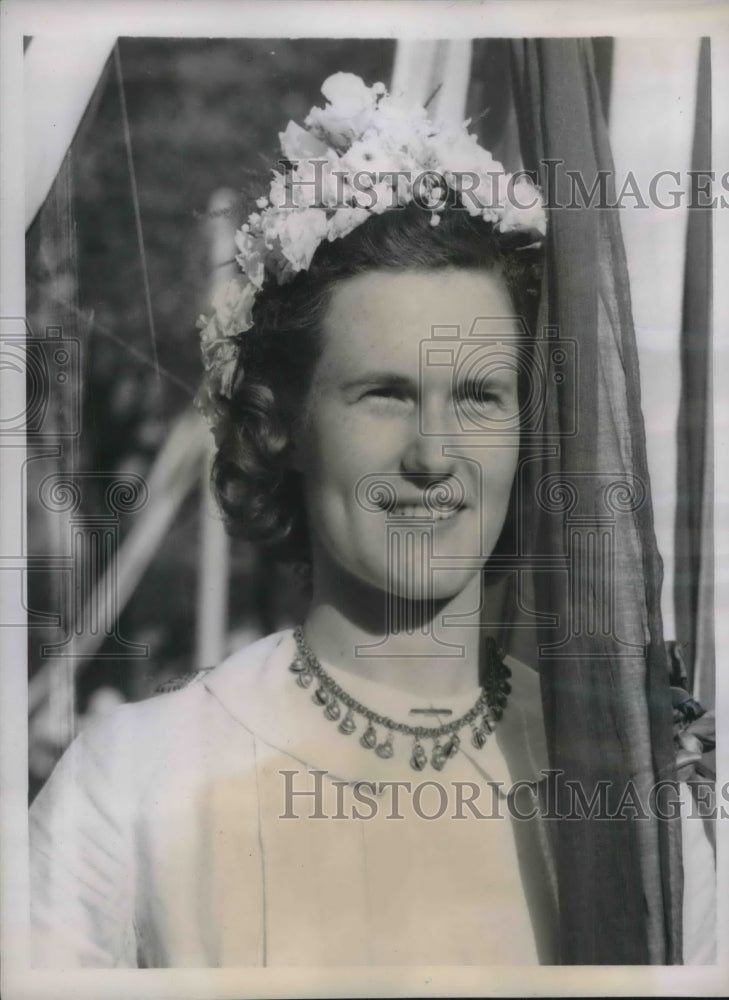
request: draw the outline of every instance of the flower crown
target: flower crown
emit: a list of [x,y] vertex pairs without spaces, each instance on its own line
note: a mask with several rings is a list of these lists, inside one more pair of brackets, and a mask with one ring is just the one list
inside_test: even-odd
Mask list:
[[320,87],[328,105],[311,109],[302,127],[291,121],[279,138],[284,159],[281,171],[274,171],[269,193],[258,199],[255,210],[236,234],[237,262],[243,273],[223,284],[213,297],[213,316],[199,318],[205,379],[196,404],[214,425],[217,421],[220,397],[231,397],[238,353],[237,335],[251,329],[253,304],[267,277],[283,284],[308,267],[319,245],[345,236],[373,215],[414,202],[431,214],[430,223],[436,226],[450,195],[457,194],[459,208],[494,224],[500,232],[519,231],[533,234],[535,244],[546,232],[546,216],[541,194],[526,174],[508,174],[467,130],[469,120],[456,127],[438,125],[430,119],[424,107],[406,105],[389,94],[381,82],[368,88],[356,74],[336,73]]

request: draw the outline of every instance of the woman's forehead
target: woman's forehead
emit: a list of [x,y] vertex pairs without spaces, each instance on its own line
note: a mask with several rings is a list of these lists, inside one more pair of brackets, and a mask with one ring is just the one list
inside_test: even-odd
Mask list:
[[446,352],[484,350],[492,343],[514,339],[518,334],[520,327],[505,281],[498,272],[460,269],[445,269],[432,271],[373,271],[341,282],[333,290],[323,324],[325,339],[322,361],[328,366],[352,368],[369,367],[376,361],[407,366],[417,362],[424,350],[442,344]]

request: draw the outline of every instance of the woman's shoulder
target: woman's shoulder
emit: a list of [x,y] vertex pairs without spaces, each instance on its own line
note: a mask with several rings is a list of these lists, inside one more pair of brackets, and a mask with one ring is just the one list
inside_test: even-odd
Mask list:
[[270,634],[235,652],[216,667],[186,675],[178,682],[149,698],[120,706],[93,724],[72,744],[71,751],[77,756],[106,763],[107,768],[119,768],[134,776],[135,785],[143,773],[152,780],[158,780],[165,774],[181,776],[207,773],[225,768],[227,759],[242,760],[251,734],[240,723],[235,704],[242,702],[255,706],[260,677],[272,652],[286,636],[285,632]]
[[181,699],[158,698],[162,695],[170,695],[185,690],[192,689],[193,697],[205,690],[208,679],[216,684],[222,678],[228,679],[233,677],[242,682],[253,678],[257,669],[263,666],[270,653],[290,634],[292,630],[283,630],[263,637],[235,651],[218,665],[206,667],[171,677],[160,684],[156,689],[152,698],[146,700],[144,704],[168,707]]

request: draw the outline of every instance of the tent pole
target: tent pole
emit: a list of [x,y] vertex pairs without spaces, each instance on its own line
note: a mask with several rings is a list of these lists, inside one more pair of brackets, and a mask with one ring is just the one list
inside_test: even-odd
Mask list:
[[[210,492],[210,470],[215,449],[213,439],[209,436],[206,458],[202,466],[199,566],[197,606],[197,625],[195,663],[198,668],[215,666],[225,656],[228,618],[229,543],[223,523]],[[209,201],[207,221],[205,227],[210,259],[210,298],[214,295],[216,288],[234,274],[236,269],[233,259],[235,252],[234,236],[236,227],[235,211],[237,200],[235,193],[227,189],[221,189],[214,192]]]

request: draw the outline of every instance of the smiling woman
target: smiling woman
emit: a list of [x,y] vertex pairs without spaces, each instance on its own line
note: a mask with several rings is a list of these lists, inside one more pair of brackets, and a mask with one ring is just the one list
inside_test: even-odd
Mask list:
[[[481,566],[468,558],[476,553],[488,558],[503,526],[517,462],[519,440],[512,424],[518,414],[517,373],[495,385],[493,371],[489,379],[489,357],[499,345],[477,345],[483,368],[481,385],[474,386],[467,357],[457,366],[426,364],[421,367],[422,347],[434,326],[468,333],[482,316],[504,316],[503,336],[513,342],[518,328],[511,316],[514,309],[501,276],[493,273],[456,269],[432,271],[374,272],[343,282],[333,293],[324,324],[325,345],[313,378],[301,431],[296,436],[294,460],[302,476],[318,585],[333,593],[342,570],[382,592],[388,588],[416,600],[422,593],[406,593],[402,567],[389,564],[386,537],[387,513],[426,521],[436,518],[432,555],[466,559],[464,570],[440,574],[434,593],[451,599],[462,592],[469,578],[477,578]],[[394,499],[378,516],[360,504],[358,486],[364,472],[378,474],[394,488]],[[484,421],[493,423],[487,448],[482,435],[464,436],[459,419],[465,401],[477,401]],[[493,413],[513,417],[511,430],[498,435]],[[426,505],[426,496],[442,484],[444,504]]]
[[[598,863],[601,839],[620,835],[631,816],[615,788],[603,801],[580,784],[576,798],[590,816],[555,816],[543,706],[538,672],[500,650],[484,620],[501,621],[488,602],[484,576],[501,566],[502,550],[519,563],[510,535],[536,515],[541,494],[520,493],[520,470],[550,451],[523,452],[547,388],[534,324],[545,221],[537,189],[508,176],[465,130],[436,128],[422,108],[400,109],[380,86],[340,73],[323,85],[330,103],[281,134],[287,165],[237,236],[243,280],[232,281],[201,328],[206,379],[199,399],[217,438],[214,485],[229,528],[308,568],[311,600],[303,624],[245,648],[183,689],[121,710],[74,744],[32,807],[35,948],[38,964],[171,966],[553,964],[576,954],[563,924],[550,819],[581,819],[582,847]],[[364,184],[360,169],[365,152],[381,171]],[[571,493],[561,484],[546,497],[553,504]],[[550,343],[552,362],[561,365],[566,351]]]
[[[216,400],[219,451],[214,472],[218,495],[231,529],[272,545],[284,557],[308,556],[307,507],[302,502],[302,480],[290,463],[291,429],[301,425],[309,408],[305,398],[316,390],[313,373],[324,347],[348,369],[351,381],[383,376],[394,398],[397,386],[409,390],[414,413],[421,411],[421,378],[427,372],[430,385],[436,371],[453,380],[455,359],[453,338],[445,347],[454,355],[449,366],[427,364],[425,351],[435,331],[457,332],[456,343],[474,356],[472,363],[458,365],[458,380],[452,387],[454,408],[460,411],[458,432],[485,388],[484,375],[494,383],[505,375],[504,366],[488,363],[482,326],[471,337],[474,321],[488,317],[487,339],[498,342],[533,323],[539,279],[540,247],[529,246],[531,230],[497,234],[492,226],[470,216],[461,206],[443,215],[438,226],[430,225],[431,213],[412,205],[371,217],[344,238],[320,244],[309,268],[283,287],[271,282],[256,298],[254,326],[242,337],[236,358],[238,377],[229,399]],[[482,292],[471,290],[472,315],[456,314],[453,298],[444,299],[443,281],[481,284]],[[406,352],[405,335],[409,327],[412,343],[404,372],[378,368],[375,346],[391,351],[386,362],[393,361],[393,333],[401,338],[401,352]],[[422,410],[423,425],[416,415],[412,430],[423,429],[421,448],[433,440],[428,430],[432,404]],[[451,429],[449,442],[463,446],[467,438]],[[516,372],[522,382],[525,377],[521,351]],[[347,391],[347,401],[352,403],[358,390],[354,384]],[[315,381],[327,378],[325,358]],[[437,301],[438,309],[428,315],[427,305]],[[354,280],[359,276],[370,284],[362,288]],[[428,289],[428,301],[421,301],[424,288]],[[372,393],[382,381],[367,386]]]
[[[369,218],[347,236],[319,247],[309,267],[289,284],[264,286],[253,310],[253,326],[241,339],[231,398],[220,403],[215,481],[232,529],[270,546],[276,555],[306,560],[314,589],[306,628],[321,655],[358,672],[363,666],[361,645],[386,636],[393,658],[374,657],[365,672],[435,692],[478,681],[478,634],[471,616],[480,605],[481,569],[496,545],[506,518],[519,455],[520,399],[526,381],[528,330],[533,318],[540,254],[532,228],[503,234],[483,218],[473,219],[457,201],[433,227],[430,212],[413,204]],[[468,650],[460,671],[443,671],[439,640],[416,667],[412,638],[395,634],[392,597],[413,605],[400,613],[430,621],[471,618],[462,628],[448,628],[448,641]]]

